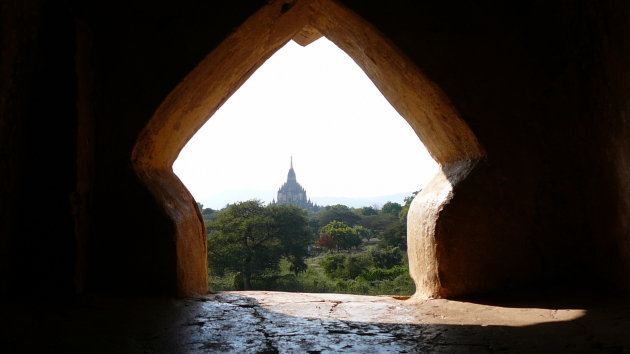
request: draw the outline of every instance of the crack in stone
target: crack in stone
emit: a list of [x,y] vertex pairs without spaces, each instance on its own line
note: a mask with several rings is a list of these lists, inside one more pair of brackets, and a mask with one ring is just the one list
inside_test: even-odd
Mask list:
[[251,308],[253,316],[259,320],[256,327],[259,327],[260,331],[263,335],[265,339],[264,344],[265,342],[266,348],[258,352],[261,353],[269,354],[274,353],[279,353],[278,349],[275,345],[273,339],[274,335],[268,332],[265,324],[267,320],[263,314],[259,311],[259,307],[255,305],[251,306],[240,306],[247,309]]
[[333,313],[337,307],[338,305],[342,303],[342,301],[327,301],[332,303],[332,305],[329,311],[328,316],[332,317]]
[[[275,302],[266,297],[257,298],[235,294],[216,294],[208,297],[200,306],[202,311],[185,323],[199,337],[193,347],[199,351],[234,353],[245,352],[260,353],[297,352],[370,352],[375,348],[384,353],[449,352],[463,351],[467,348],[475,352],[500,352],[509,347],[505,342],[505,335],[498,335],[500,340],[491,340],[498,329],[482,330],[489,335],[475,336],[476,331],[465,326],[460,327],[438,324],[372,322],[370,317],[364,320],[354,320],[351,316],[361,309],[361,302],[345,301],[341,299],[309,299],[294,306],[282,305],[290,301]],[[375,307],[383,313],[394,316],[402,312],[391,304],[378,303]],[[563,312],[551,309],[544,314],[550,318],[562,318]],[[274,305],[278,305],[280,309],[288,309],[289,314],[277,311]],[[306,314],[318,317],[301,317],[302,310]],[[424,311],[423,315],[427,318],[434,314]],[[579,321],[572,324],[579,326]]]
[[[304,303],[330,303],[330,307],[327,311],[327,318],[309,318],[299,319],[278,317],[274,312],[270,312],[255,299],[228,295],[222,296],[216,296],[216,302],[221,303],[229,309],[216,318],[217,321],[238,316],[244,320],[247,315],[251,316],[247,324],[251,329],[251,333],[257,333],[256,346],[251,346],[255,341],[245,343],[248,351],[262,353],[275,353],[283,351],[315,352],[361,350],[375,345],[381,347],[380,351],[384,353],[393,352],[397,353],[416,352],[427,349],[427,343],[419,339],[423,337],[423,331],[420,327],[410,331],[407,327],[388,324],[376,324],[360,323],[334,318],[338,316],[339,305],[348,301],[323,300],[311,301],[300,301]],[[240,326],[236,326],[237,333]],[[243,334],[234,334],[238,337]]]

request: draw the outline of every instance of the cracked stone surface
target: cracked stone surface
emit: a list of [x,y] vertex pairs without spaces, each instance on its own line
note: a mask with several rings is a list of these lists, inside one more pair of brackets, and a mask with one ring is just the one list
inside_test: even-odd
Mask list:
[[3,306],[0,351],[4,353],[259,353],[425,353],[564,352],[583,352],[626,353],[630,351],[630,303],[621,301],[590,300],[585,302],[549,301],[503,303],[492,301],[401,300],[386,296],[365,296],[334,294],[308,294],[252,291],[212,294],[197,298],[182,299],[150,298],[94,298],[75,308],[55,309],[32,306]]

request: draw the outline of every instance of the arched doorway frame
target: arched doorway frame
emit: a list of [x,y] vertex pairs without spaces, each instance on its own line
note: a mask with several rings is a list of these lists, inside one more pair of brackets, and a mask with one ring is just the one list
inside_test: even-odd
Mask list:
[[146,185],[175,226],[174,239],[176,257],[177,295],[184,296],[207,292],[207,253],[203,224],[193,197],[172,171],[172,166],[180,151],[196,132],[260,65],[291,39],[305,46],[323,35],[347,53],[364,71],[389,102],[410,125],[441,169],[424,190],[414,199],[408,215],[408,241],[410,272],[416,284],[416,296],[437,297],[442,296],[436,251],[435,226],[441,209],[452,197],[453,186],[463,179],[484,155],[483,149],[470,129],[442,91],[422,74],[415,64],[373,26],[348,9],[332,0],[286,0],[267,3],[229,36],[186,76],[160,105],[140,135],[132,153],[132,162],[137,175]]

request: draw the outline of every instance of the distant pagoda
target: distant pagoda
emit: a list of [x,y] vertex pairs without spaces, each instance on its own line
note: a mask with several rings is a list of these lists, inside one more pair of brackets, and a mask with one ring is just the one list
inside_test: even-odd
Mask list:
[[305,209],[314,211],[320,209],[307,198],[305,190],[297,181],[295,172],[293,168],[292,156],[289,170],[287,180],[279,189],[277,195],[277,202],[275,199],[270,203],[273,205],[279,204],[294,205]]

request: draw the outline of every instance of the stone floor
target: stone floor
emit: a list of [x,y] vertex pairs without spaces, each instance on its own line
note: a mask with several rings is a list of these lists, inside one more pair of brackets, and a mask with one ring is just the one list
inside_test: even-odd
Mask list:
[[462,301],[442,300],[415,301],[383,296],[370,296],[265,292],[229,292],[188,299],[95,297],[71,308],[16,304],[2,307],[0,345],[0,353],[298,353],[492,353],[496,352],[595,353],[630,353],[630,302],[584,297],[529,300],[512,300],[491,299]]

